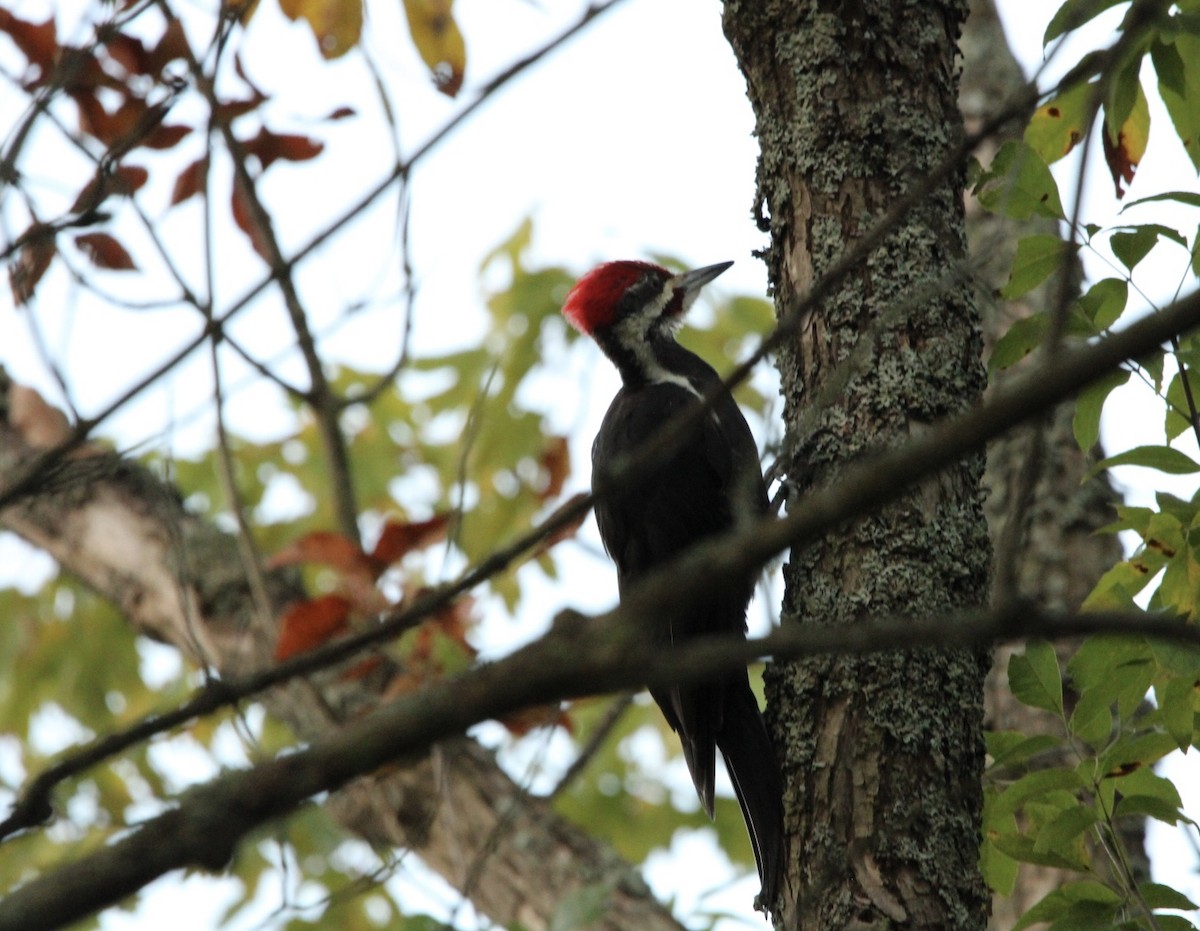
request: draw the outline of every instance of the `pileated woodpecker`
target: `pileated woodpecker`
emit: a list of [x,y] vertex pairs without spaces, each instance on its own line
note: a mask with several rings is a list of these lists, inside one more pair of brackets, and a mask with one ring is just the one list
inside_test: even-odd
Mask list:
[[[618,261],[601,265],[579,280],[564,302],[563,313],[577,329],[593,338],[619,371],[623,385],[612,402],[592,447],[593,472],[600,475],[617,459],[636,450],[672,419],[694,409],[711,390],[719,389],[715,402],[695,432],[649,479],[628,490],[616,489],[598,500],[595,510],[602,541],[617,567],[619,590],[623,596],[647,573],[667,563],[699,541],[730,530],[741,517],[763,514],[769,506],[756,446],[744,416],[709,364],[677,343],[673,335],[701,288],[732,265],[729,261],[677,275],[646,262]],[[782,786],[776,755],[744,669],[699,684],[650,690],[671,728],[678,733],[695,787],[708,816],[713,816],[716,747],[720,748],[745,818],[763,888],[762,907],[774,904],[783,868]],[[703,635],[745,636],[747,606],[753,592],[753,579],[749,578],[709,597],[657,635],[666,647]]]

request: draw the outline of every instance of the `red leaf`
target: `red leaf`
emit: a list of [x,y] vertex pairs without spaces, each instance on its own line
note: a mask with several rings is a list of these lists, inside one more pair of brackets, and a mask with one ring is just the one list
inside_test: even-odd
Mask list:
[[184,125],[174,125],[160,124],[150,131],[140,143],[152,149],[161,150],[171,148],[192,132],[192,127]]
[[449,521],[449,515],[437,515],[425,521],[403,523],[389,520],[386,523],[370,557],[380,571],[399,560],[410,551],[427,546],[443,538]]
[[123,196],[129,196],[141,188],[148,181],[148,170],[143,167],[135,165],[121,165],[116,168],[112,174],[111,180],[113,193]]
[[147,72],[160,77],[166,65],[176,60],[188,60],[190,47],[181,23],[178,19],[171,19],[167,24],[166,29],[156,45],[148,54],[146,65]]
[[266,233],[255,220],[251,212],[251,208],[241,183],[235,178],[231,204],[233,217],[239,228],[246,234],[255,250],[265,262],[270,263],[270,251]]
[[323,564],[345,572],[355,572],[369,566],[369,560],[359,547],[342,534],[331,531],[314,531],[300,538],[270,558],[267,564],[268,568],[302,564]]
[[267,98],[256,91],[251,97],[237,100],[228,100],[220,102],[214,110],[214,120],[218,123],[227,123],[258,108]]
[[40,70],[36,80],[37,85],[46,83],[61,50],[57,42],[55,20],[53,15],[43,23],[33,23],[16,17],[4,7],[0,7],[0,31],[7,33],[32,66],[36,66]]
[[39,281],[44,274],[57,251],[54,229],[43,223],[35,223],[21,236],[22,246],[17,259],[10,267],[9,273],[10,285],[16,305],[23,305],[32,297]]
[[81,213],[95,209],[108,197],[113,195],[130,196],[144,185],[148,179],[148,171],[143,167],[121,165],[108,174],[98,172],[80,192],[71,208],[72,213]]
[[328,121],[336,121],[351,117],[356,116],[357,112],[352,107],[346,106],[339,106],[324,118]]
[[136,270],[136,265],[127,251],[114,237],[105,233],[90,233],[74,237],[74,242],[97,267],[112,270]]
[[124,70],[130,76],[147,74],[148,55],[145,45],[139,40],[124,33],[118,33],[104,45],[105,50]]
[[278,159],[297,161],[309,160],[317,156],[323,149],[323,143],[303,135],[291,134],[276,134],[262,127],[256,136],[242,143],[247,153],[252,154],[257,158],[264,170]]
[[126,96],[118,108],[111,112],[101,103],[92,91],[77,91],[72,95],[80,109],[80,123],[83,131],[93,136],[107,146],[112,146],[119,141],[124,141],[133,134],[141,122],[147,115],[149,109],[144,101],[139,98]]
[[194,161],[182,170],[176,179],[169,206],[173,206],[199,193],[207,171],[208,161],[206,155]]
[[1132,159],[1122,133],[1120,140],[1114,143],[1106,125],[1102,132],[1103,153],[1112,175],[1118,200],[1124,196],[1125,190],[1122,186],[1122,178],[1127,184],[1132,182],[1138,163]]
[[348,627],[350,612],[350,603],[340,595],[328,594],[304,601],[293,603],[281,614],[279,635],[275,650],[275,659],[281,661],[298,654],[308,651],[325,643]]

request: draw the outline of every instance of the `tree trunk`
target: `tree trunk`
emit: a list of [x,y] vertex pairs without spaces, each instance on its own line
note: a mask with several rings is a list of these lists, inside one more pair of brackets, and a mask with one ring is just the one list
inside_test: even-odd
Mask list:
[[[983,751],[981,732],[985,655],[931,649],[866,657],[835,657],[771,667],[767,683],[770,722],[778,742],[788,788],[786,824],[790,867],[780,911],[784,928],[984,928],[988,898],[978,867]],[[758,202],[769,214],[768,274],[783,313],[910,188],[942,161],[961,135],[954,49],[966,4],[953,2],[825,4],[810,0],[726,0],[725,27],[747,80],[761,148]],[[977,403],[984,387],[979,320],[962,268],[965,252],[961,174],[956,172],[902,220],[893,233],[805,319],[795,339],[779,351],[789,437],[790,507],[803,508],[802,489],[835,480],[840,464],[918,433],[929,423]],[[793,554],[785,569],[784,623],[844,623],[879,615],[942,615],[986,602],[990,553],[980,491],[983,457],[979,455],[939,474],[880,512],[856,521],[837,535]],[[854,351],[857,360],[850,378],[826,399],[823,388]]]

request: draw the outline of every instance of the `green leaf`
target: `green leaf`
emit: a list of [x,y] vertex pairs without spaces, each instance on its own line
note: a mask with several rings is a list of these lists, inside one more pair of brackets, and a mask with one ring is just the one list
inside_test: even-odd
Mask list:
[[1093,747],[1102,747],[1107,744],[1112,735],[1112,698],[1099,688],[1084,692],[1076,704],[1070,718],[1069,727],[1070,733]]
[[1150,47],[1150,54],[1158,79],[1158,90],[1177,133],[1196,170],[1200,172],[1200,37],[1181,31],[1175,35],[1172,42],[1157,41]]
[[1112,326],[1124,311],[1128,297],[1128,281],[1117,278],[1105,278],[1095,283],[1079,300],[1079,307],[1086,318],[1101,332]]
[[988,753],[991,758],[990,770],[1021,764],[1035,756],[1063,747],[1063,739],[1047,734],[1028,736],[1020,732],[990,732],[985,733]]
[[1023,237],[1018,241],[1017,250],[1009,280],[1001,291],[1001,297],[1011,300],[1026,294],[1046,280],[1054,272],[1064,267],[1068,256],[1074,253],[1074,246],[1057,235],[1036,234]]
[[[1035,849],[1033,839],[1023,835],[1012,834],[1008,835],[998,835],[991,840],[999,851],[1018,861],[1057,868],[1083,871],[1087,869],[1087,864],[1083,857],[1077,854],[1068,856],[1056,851],[1039,851]],[[1014,927],[1024,927],[1022,924]]]
[[1049,321],[1048,314],[1041,312],[1015,320],[994,346],[988,361],[989,372],[1001,371],[1017,363],[1035,349],[1043,342]]
[[1131,271],[1142,261],[1158,242],[1159,237],[1163,237],[1186,247],[1186,239],[1177,231],[1160,224],[1146,224],[1113,233],[1110,239],[1110,246],[1115,256]]
[[1168,909],[1184,911],[1194,911],[1200,907],[1185,895],[1172,887],[1154,882],[1142,882],[1138,887],[1139,895],[1151,909]]
[[1117,804],[1115,813],[1116,817],[1149,817],[1166,824],[1174,826],[1180,821],[1180,815],[1179,808],[1162,799],[1150,796],[1133,795],[1122,797]]
[[980,851],[980,867],[986,883],[991,890],[1002,895],[1011,895],[1015,887],[1019,869],[1018,861],[1002,852],[990,838],[985,838]]
[[1052,18],[1045,31],[1043,38],[1043,46],[1048,46],[1054,39],[1087,23],[1108,9],[1125,0],[1066,0]]
[[1066,155],[1084,137],[1097,109],[1097,83],[1081,83],[1069,87],[1052,100],[1035,111],[1024,133],[1024,141],[1048,164],[1052,164]]
[[1065,810],[1054,818],[1039,831],[1035,840],[1034,850],[1038,852],[1054,851],[1070,857],[1074,851],[1070,846],[1079,836],[1100,821],[1100,816],[1092,806],[1080,804]]
[[1090,385],[1081,392],[1076,401],[1073,425],[1075,439],[1082,451],[1090,451],[1099,441],[1101,417],[1104,405],[1108,397],[1113,391],[1127,383],[1132,373],[1126,369],[1116,369]]
[[1044,160],[1032,149],[1022,142],[1009,142],[1003,146],[975,188],[975,193],[981,204],[990,211],[1013,219],[1026,220],[1035,215],[1054,219],[1065,219],[1057,185]]
[[1200,193],[1185,191],[1174,191],[1148,196],[1125,204],[1121,209],[1122,213],[1129,208],[1148,203],[1166,201],[1176,202],[1193,207],[1200,207]]
[[1193,697],[1196,691],[1192,679],[1172,678],[1154,689],[1159,713],[1166,731],[1173,737],[1180,751],[1185,751],[1191,746],[1195,732],[1195,714],[1193,710]]
[[1085,600],[1081,607],[1083,611],[1107,611],[1138,610],[1132,598],[1147,585],[1157,570],[1147,567],[1144,563],[1125,560],[1105,572]]
[[1193,370],[1185,368],[1175,373],[1167,389],[1166,398],[1165,434],[1169,442],[1192,428],[1191,415],[1189,408],[1188,393],[1184,388],[1190,388],[1193,400],[1200,404],[1200,384],[1197,380],[1197,373]]
[[1055,793],[1063,792],[1074,793],[1083,787],[1083,782],[1079,774],[1073,770],[1059,767],[1040,770],[1026,774],[1004,790],[995,800],[992,816],[998,818],[1014,813],[1026,804],[1050,797]]
[[1193,474],[1200,471],[1200,465],[1181,451],[1168,446],[1149,445],[1138,447],[1108,458],[1092,466],[1085,477],[1089,478],[1108,468],[1124,465],[1152,468],[1168,474]]
[[1031,641],[1026,644],[1024,653],[1011,655],[1008,670],[1009,683],[1012,693],[1024,704],[1061,714],[1063,710],[1062,683],[1057,655],[1051,645],[1043,641]]

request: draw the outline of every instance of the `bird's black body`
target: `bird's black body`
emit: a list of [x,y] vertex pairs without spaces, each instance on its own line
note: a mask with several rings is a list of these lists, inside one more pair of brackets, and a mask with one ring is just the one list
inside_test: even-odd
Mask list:
[[[756,446],[744,417],[729,393],[722,388],[701,426],[644,484],[600,497],[595,509],[601,537],[616,566],[622,597],[647,573],[667,563],[701,540],[730,531],[739,520],[760,516],[769,506]],[[716,748],[721,750],[747,824],[763,887],[763,903],[774,903],[782,871],[782,788],[777,758],[744,669],[699,684],[651,690],[670,726],[679,734],[695,787],[707,813],[713,815]],[[647,344],[636,348],[608,345],[610,333],[593,334],[621,372],[624,385],[612,402],[593,445],[593,468],[596,473],[651,440],[669,421],[700,405],[705,394],[721,385],[710,365],[675,342],[669,326],[650,329]],[[682,619],[656,634],[667,647],[704,634],[745,638],[747,608],[755,581],[751,578],[707,597]]]

